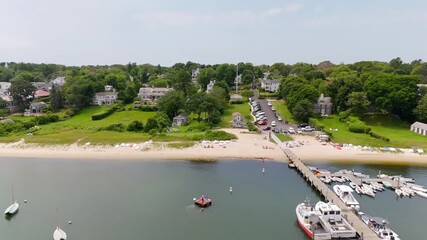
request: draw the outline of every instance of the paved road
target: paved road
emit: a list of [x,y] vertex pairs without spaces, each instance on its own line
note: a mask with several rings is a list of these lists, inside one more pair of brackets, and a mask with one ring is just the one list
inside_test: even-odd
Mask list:
[[293,124],[286,124],[282,121],[278,121],[275,111],[273,111],[271,110],[271,106],[268,106],[268,101],[264,99],[259,99],[255,98],[252,100],[258,101],[260,105],[261,109],[261,111],[264,111],[267,118],[268,127],[269,126],[271,126],[271,122],[274,121],[276,122],[276,127],[280,129],[285,129],[286,131],[289,127],[293,127],[296,131],[297,127],[297,126]]

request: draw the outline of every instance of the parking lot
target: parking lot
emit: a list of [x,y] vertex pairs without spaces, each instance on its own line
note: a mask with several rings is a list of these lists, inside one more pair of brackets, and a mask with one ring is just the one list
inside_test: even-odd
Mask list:
[[284,119],[281,121],[279,121],[276,115],[276,112],[272,110],[272,106],[268,106],[268,101],[264,99],[258,99],[254,97],[253,96],[252,101],[257,101],[259,104],[261,111],[265,112],[265,114],[267,125],[263,126],[259,126],[263,129],[267,126],[271,126],[272,121],[273,122],[274,120],[276,124],[276,128],[279,132],[283,132],[287,130],[291,127],[295,129],[296,131],[297,127],[295,124],[286,124]]

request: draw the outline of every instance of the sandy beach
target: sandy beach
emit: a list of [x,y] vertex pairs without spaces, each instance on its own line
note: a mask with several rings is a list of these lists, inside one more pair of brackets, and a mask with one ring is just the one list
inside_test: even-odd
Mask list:
[[[164,143],[139,143],[116,146],[83,146],[75,144],[68,145],[41,146],[33,144],[27,144],[22,141],[14,143],[4,144],[0,144],[0,157],[45,158],[75,159],[140,160],[193,160],[252,159],[282,161],[288,161],[281,148],[286,144],[277,145],[268,140],[267,134],[258,134],[250,133],[244,130],[236,129],[223,129],[229,132],[235,134],[239,139],[227,142],[229,143],[213,142],[198,143],[192,147],[182,149],[170,148]],[[366,151],[354,148],[343,148],[340,150],[330,145],[322,145],[311,136],[297,135],[293,135],[295,141],[305,143],[299,147],[290,148],[302,161],[310,163],[317,162],[355,163],[372,164],[386,164],[427,166],[427,155],[422,155],[407,152],[403,153],[390,153]]]

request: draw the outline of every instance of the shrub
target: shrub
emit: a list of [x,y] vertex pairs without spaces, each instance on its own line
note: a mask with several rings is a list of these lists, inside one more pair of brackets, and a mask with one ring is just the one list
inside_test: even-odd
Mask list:
[[55,122],[59,121],[59,116],[51,114],[50,113],[47,117],[49,118],[49,122]]
[[99,130],[109,131],[122,132],[125,130],[125,125],[121,123],[117,123],[119,124],[112,124],[105,127],[100,128]]
[[132,122],[127,126],[127,131],[133,131],[135,132],[142,131],[144,130],[144,126],[142,122],[137,120],[136,120]]
[[47,116],[37,116],[36,118],[35,116],[35,121],[36,121],[38,125],[44,125],[49,123],[50,121],[49,117]]
[[309,118],[309,125],[317,130],[323,131],[322,130],[324,129],[324,125],[320,123],[317,119],[313,118]]
[[30,121],[28,122],[24,122],[23,125],[25,129],[29,129],[33,128],[36,124],[34,121]]
[[141,105],[139,108],[140,111],[150,112],[154,112],[159,110],[158,109],[157,106],[151,105]]
[[193,140],[197,141],[204,140],[228,140],[237,139],[237,136],[235,135],[221,130],[217,131],[212,131],[208,130],[210,131],[206,131],[204,135],[194,137]]
[[390,140],[389,138],[382,136],[379,134],[375,133],[371,131],[369,133],[370,136],[375,138],[383,140],[389,142]]
[[107,110],[101,111],[103,112],[96,113],[91,116],[92,120],[100,120],[107,117],[113,113],[117,110],[117,107],[116,106],[112,106],[112,107],[105,109]]
[[369,133],[371,129],[371,128],[367,126],[362,122],[354,122],[349,124],[349,130],[350,132],[359,133]]

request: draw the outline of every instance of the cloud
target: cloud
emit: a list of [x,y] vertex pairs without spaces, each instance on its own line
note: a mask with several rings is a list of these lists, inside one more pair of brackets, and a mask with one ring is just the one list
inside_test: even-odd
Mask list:
[[0,49],[13,49],[30,48],[34,46],[34,44],[33,43],[29,41],[8,36],[0,36]]
[[285,7],[285,9],[286,12],[295,12],[299,11],[302,7],[302,5],[300,4],[291,4]]
[[325,9],[321,6],[319,6],[315,8],[314,11],[317,12],[321,12]]
[[264,12],[264,15],[268,17],[276,16],[281,14],[285,11],[284,10],[283,8],[272,8],[274,9],[270,9]]

